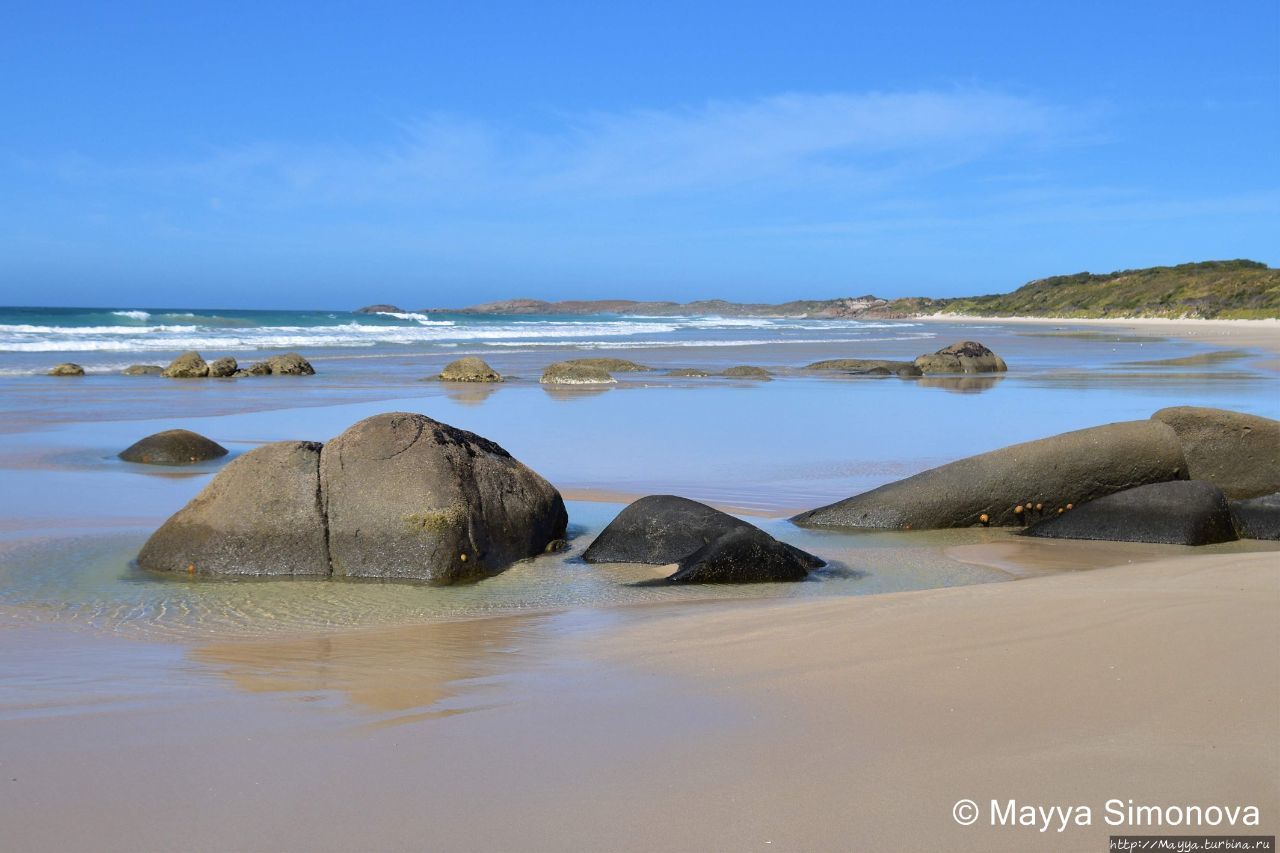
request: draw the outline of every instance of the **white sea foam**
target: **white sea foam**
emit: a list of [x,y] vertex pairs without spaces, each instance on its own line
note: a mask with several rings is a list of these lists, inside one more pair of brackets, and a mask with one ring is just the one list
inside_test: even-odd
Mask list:
[[111,312],[112,315],[143,321],[150,319],[151,315],[149,312],[138,310],[120,310]]
[[403,320],[412,320],[422,325],[443,325],[450,326],[455,324],[451,321],[432,321],[429,316],[425,314],[410,312],[373,312],[378,315],[383,316],[387,316]]

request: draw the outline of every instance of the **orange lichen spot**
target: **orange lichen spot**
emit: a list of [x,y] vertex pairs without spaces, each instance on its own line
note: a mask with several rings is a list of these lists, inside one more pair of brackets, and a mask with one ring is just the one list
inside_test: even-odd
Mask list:
[[1058,514],[1062,514],[1064,512],[1064,508],[1060,507],[1056,510]]
[[468,558],[467,553],[463,553],[459,555],[462,562],[466,562]]
[[196,573],[196,568],[194,564],[188,564],[186,571],[189,573]]
[[1014,511],[1015,514],[1021,514],[1025,511],[1023,505],[1019,504],[1019,505],[1015,506]]
[[1043,511],[1043,503],[1036,503],[1035,505],[1035,509],[1038,513],[1039,512]]
[[989,514],[984,513],[979,516],[979,520],[981,523],[986,524],[989,522]]
[[1066,509],[1069,510],[1073,509],[1073,504],[1069,502],[1066,506]]

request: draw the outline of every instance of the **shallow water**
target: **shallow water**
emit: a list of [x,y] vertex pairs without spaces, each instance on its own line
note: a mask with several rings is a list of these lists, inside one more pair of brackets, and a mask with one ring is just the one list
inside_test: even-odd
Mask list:
[[[1076,428],[1146,416],[1165,405],[1200,404],[1280,416],[1278,376],[1260,367],[1257,353],[1222,357],[1203,344],[1066,327],[1041,331],[987,325],[823,323],[823,344],[784,324],[716,324],[701,320],[675,330],[616,336],[640,347],[615,353],[661,368],[761,363],[776,373],[774,380],[674,379],[655,372],[625,374],[609,389],[553,389],[534,382],[543,364],[582,355],[601,343],[557,338],[549,320],[544,341],[489,341],[483,348],[378,342],[359,349],[328,346],[311,351],[318,375],[233,381],[94,375],[72,380],[25,374],[0,377],[0,607],[15,618],[168,636],[245,636],[670,601],[861,594],[1007,579],[1025,572],[1025,556],[996,568],[971,558],[975,546],[1009,541],[1008,531],[848,534],[799,530],[778,516],[830,502],[955,458]],[[193,496],[225,462],[267,440],[327,440],[363,417],[390,410],[417,411],[492,438],[568,493],[623,495],[676,493],[776,519],[761,522],[770,532],[837,564],[807,584],[663,589],[630,585],[657,574],[651,567],[589,566],[575,557],[622,504],[570,500],[575,545],[568,553],[526,561],[480,584],[445,589],[407,584],[161,578],[130,567],[148,532]],[[1003,376],[867,378],[802,370],[807,362],[836,357],[910,357],[964,337],[984,341],[1007,359],[1011,372]],[[171,469],[122,463],[113,454],[145,434],[176,426],[196,430],[226,445],[233,455],[217,462]],[[464,350],[480,352],[513,381],[485,388],[418,381]],[[29,366],[48,353],[0,353],[3,364]],[[155,360],[155,351],[142,351],[129,360]]]

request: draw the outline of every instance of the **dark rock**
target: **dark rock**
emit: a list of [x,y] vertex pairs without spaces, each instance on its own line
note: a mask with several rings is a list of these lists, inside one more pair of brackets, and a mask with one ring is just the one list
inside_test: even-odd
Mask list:
[[237,371],[238,366],[236,360],[230,357],[223,357],[209,363],[208,376],[216,378],[223,378],[233,376]]
[[208,376],[209,368],[207,364],[198,352],[190,351],[182,354],[173,360],[167,368],[162,371],[162,375],[168,378],[202,378]]
[[1219,487],[1204,481],[1193,480],[1149,484],[1102,497],[1040,521],[1024,531],[1023,535],[1037,537],[1200,545],[1236,540],[1236,535],[1226,499]]
[[150,435],[136,442],[117,455],[123,460],[137,463],[161,465],[185,465],[222,457],[229,452],[217,443],[197,433],[182,429],[173,429]]
[[477,357],[465,357],[456,360],[445,366],[438,376],[439,380],[451,382],[503,382],[503,377],[483,360]]
[[1152,419],[1168,424],[1175,432],[1182,446],[1191,479],[1209,481],[1221,488],[1228,499],[1247,499],[1280,491],[1280,421],[1243,413],[1219,409],[1184,406],[1163,409],[1152,415]]
[[926,529],[973,526],[984,522],[995,526],[1021,524],[1035,517],[1037,503],[1045,514],[1143,484],[1186,478],[1182,449],[1172,429],[1157,421],[1132,421],[1075,431],[1008,447],[953,462],[824,507],[797,515],[792,521],[803,526],[867,528]]
[[[681,562],[731,531],[756,528],[748,523],[704,504],[682,497],[670,495],[652,495],[637,500],[624,509],[596,538],[582,555],[588,563],[618,562],[663,565]],[[809,569],[824,565],[822,560],[784,543],[778,543],[791,552]]]
[[81,365],[73,363],[60,363],[49,370],[48,375],[53,376],[85,376],[85,370]]
[[618,382],[608,371],[601,367],[582,364],[569,361],[561,361],[549,365],[544,371],[540,379],[542,384],[589,385],[612,384]]
[[1280,540],[1280,493],[1273,494],[1229,503],[1232,520],[1238,536],[1243,539]]
[[272,371],[271,365],[266,360],[254,363],[245,369],[236,370],[236,376],[266,376],[271,375]]
[[728,368],[720,374],[726,377],[745,378],[763,380],[768,380],[772,378],[772,374],[767,370],[757,366],[742,365]]
[[760,529],[746,525],[727,532],[679,562],[679,569],[666,580],[671,583],[745,583],[802,581],[808,576],[810,565],[804,558],[810,556],[773,538]]
[[401,314],[408,313],[403,309],[391,304],[374,304],[357,309],[352,313],[363,314],[379,314],[388,313]]
[[391,413],[372,417],[355,424],[325,446],[321,458],[321,481],[327,513],[331,565],[335,576],[374,578],[409,578],[448,583],[498,574],[513,561],[542,553],[550,542],[564,537],[568,517],[561,496],[547,481],[509,455],[497,443],[417,414]]
[[900,378],[915,378],[923,376],[923,372],[918,366],[913,363],[908,363],[894,369],[894,374]]
[[888,369],[884,367],[874,367],[864,371],[857,372],[853,375],[861,375],[882,377],[883,376],[890,376],[894,374]]
[[138,564],[146,569],[197,574],[270,575],[327,575],[329,566],[319,478],[321,444],[309,442],[281,442],[264,445],[232,461],[197,496],[150,537],[138,556]]
[[915,365],[925,374],[948,373],[974,373],[1003,372],[1008,369],[1002,358],[980,343],[971,341],[963,341],[943,348],[932,354],[921,355],[915,359]]
[[161,366],[157,365],[133,364],[122,371],[123,375],[131,376],[150,375],[161,375],[165,369]]

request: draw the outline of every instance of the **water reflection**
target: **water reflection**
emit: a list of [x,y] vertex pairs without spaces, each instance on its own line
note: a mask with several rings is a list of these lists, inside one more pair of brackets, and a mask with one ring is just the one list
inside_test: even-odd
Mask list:
[[994,387],[1005,378],[1003,374],[987,374],[983,375],[925,376],[915,380],[922,388],[935,388],[954,393],[965,394],[976,394],[989,390]]
[[447,397],[454,402],[467,406],[480,405],[496,392],[501,383],[440,383]]

